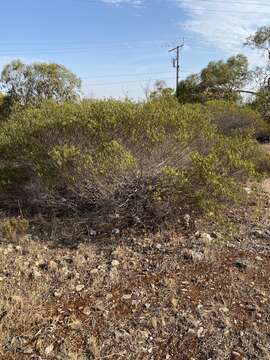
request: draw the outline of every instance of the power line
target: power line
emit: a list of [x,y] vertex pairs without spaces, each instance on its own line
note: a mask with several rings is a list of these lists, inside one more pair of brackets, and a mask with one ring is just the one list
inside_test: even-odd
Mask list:
[[[119,74],[117,73],[112,75],[110,74],[106,75],[102,75],[86,76],[81,77],[81,79],[92,79],[101,78],[105,78],[112,77],[110,78],[119,77],[137,76],[156,75],[169,74],[173,74],[173,72],[169,71],[165,72],[154,72],[136,73],[131,73]],[[188,69],[182,71],[180,72],[184,74],[188,74],[192,73],[193,70],[186,70]]]
[[[6,42],[0,41],[0,46],[23,46],[27,45],[32,46],[36,45],[43,46],[49,46],[53,45],[58,49],[60,45],[86,45],[89,47],[93,46],[94,47],[101,47],[103,48],[109,45],[110,47],[116,48],[119,46],[130,46],[134,47],[134,44],[138,43],[141,46],[149,47],[152,43],[154,47],[158,44],[155,43],[160,43],[161,47],[165,46],[169,46],[171,47],[180,40],[175,38],[173,39],[149,39],[147,40],[143,39],[139,39],[112,41],[102,40],[98,42],[86,41],[64,41],[62,40],[57,43],[52,44],[52,42],[12,42]],[[194,39],[194,36],[190,35],[186,35],[185,38]],[[211,0],[204,0],[209,1]]]
[[[99,86],[116,85],[121,85],[125,84],[138,83],[151,81],[151,79],[143,79],[141,80],[135,80],[129,81],[115,82],[97,83],[84,83],[84,85],[93,86]],[[170,78],[165,78],[162,80],[173,80],[176,78],[172,77]]]
[[[53,43],[25,43],[19,42],[21,43],[0,42],[0,46],[5,46],[9,47],[16,46],[16,50],[17,52],[17,47],[32,46],[36,48],[36,45],[38,45],[37,49],[43,51],[58,50],[60,47],[60,50],[84,50],[100,48],[104,49],[133,48],[146,48],[160,46],[160,48],[163,48],[175,46],[179,40],[172,40],[138,40],[110,42],[105,42],[107,41],[97,43],[93,42],[83,41],[85,42],[77,41],[71,41],[52,44]],[[193,35],[188,35],[185,37],[192,40],[196,39]],[[62,45],[76,45],[71,47]],[[28,49],[28,50],[32,51],[34,48]],[[198,47],[198,45],[195,46]]]
[[[102,75],[92,76],[82,77],[82,79],[89,79],[102,78],[106,78],[110,77],[112,78],[117,77],[136,76],[153,75],[171,74],[173,73],[168,71],[166,72],[160,72],[142,73],[135,73],[131,74],[131,73],[122,74],[106,75]],[[187,70],[186,73],[189,73]]]
[[[24,49],[10,50],[6,49],[5,51],[1,50],[1,56],[20,56],[26,54],[44,55],[65,54],[72,53],[76,54],[84,53],[88,53],[96,49],[90,47],[88,48],[62,48],[52,49],[54,48],[46,49]],[[152,56],[153,50],[157,50],[155,52],[160,54],[161,50],[149,46],[147,47],[131,47],[133,48],[128,47],[116,48],[112,47],[107,49],[106,47],[102,49],[105,53],[110,52],[117,53],[115,52],[126,51],[124,52],[130,51],[130,53],[136,53],[136,51],[140,51],[144,50],[144,54],[147,49]],[[191,50],[200,50],[203,52],[212,53],[216,53],[216,51],[208,50],[203,47],[198,46],[194,46]]]
[[[39,47],[37,48],[22,49],[21,46],[27,45],[32,46],[36,43],[20,43],[20,49],[6,49],[1,51],[1,55],[16,55],[19,53],[33,53],[33,52],[42,54],[45,53],[54,53],[77,52],[86,52],[97,48],[101,48],[105,51],[124,50],[132,50],[149,49],[152,47],[157,48],[157,45],[160,45],[160,48],[168,48],[173,46],[172,43],[176,44],[178,41],[170,39],[163,39],[161,40],[135,40],[125,41],[109,42],[105,41],[100,43],[82,42],[65,42],[64,44],[67,45],[71,44],[78,45],[88,45],[86,46],[80,46],[70,47],[68,46],[60,47],[56,44],[52,47],[48,48],[40,47],[40,45],[47,46],[46,42],[42,44],[38,43]],[[13,43],[13,44],[1,42],[1,46],[6,45],[9,47],[14,45],[17,43]],[[196,45],[191,47],[194,49],[206,49],[202,46]],[[191,35],[186,37],[195,40]],[[232,44],[233,43],[228,41],[227,44]],[[60,44],[63,44],[62,40]]]
[[[5,45],[8,47],[3,51],[3,47],[1,51],[1,55],[9,55],[13,52],[37,52],[41,53],[48,52],[56,52],[75,51],[82,52],[102,48],[102,50],[110,51],[117,50],[125,50],[150,49],[151,47],[157,49],[157,45],[159,45],[160,49],[169,48],[177,44],[176,40],[162,40],[138,40],[128,42],[130,41],[109,42],[109,45],[103,45],[99,42],[99,46],[96,46],[97,43],[85,42],[66,42],[67,45],[71,44],[78,45],[74,47],[64,46],[60,47],[59,45],[55,44],[54,46],[45,48],[44,47],[22,48],[10,49],[9,47],[17,44],[15,43],[12,44],[8,43],[0,43],[1,47]],[[204,47],[199,45],[193,45],[192,48],[195,49],[204,49]],[[32,46],[36,43],[21,43],[17,45],[23,46],[26,45]],[[190,35],[186,37],[195,41],[196,39]],[[43,45],[47,46],[47,44],[42,44],[38,43],[38,45]],[[139,43],[136,45],[131,43]],[[86,45],[84,46],[78,46],[80,45]],[[63,44],[63,41],[60,43]],[[160,44],[156,43],[160,42]],[[106,44],[106,42],[103,43]]]
[[[97,47],[96,46],[92,47],[88,46],[89,47],[61,47],[63,48],[58,47],[52,48],[54,47],[46,48],[31,48],[11,49],[5,49],[6,52],[12,52],[16,51],[25,52],[30,52],[34,51],[41,52],[52,52],[73,51],[84,51],[100,49],[108,51],[113,50],[134,50],[139,49],[152,48],[157,47],[153,44],[151,48],[151,45],[139,46],[133,46],[126,44],[128,45],[122,45],[121,47],[117,46]],[[2,55],[3,51],[1,51]]]
[[[42,47],[34,48],[21,48],[13,49],[9,48],[10,44],[7,49],[1,51],[1,54],[7,54],[9,55],[15,52],[18,53],[18,52],[23,53],[21,52],[27,53],[31,52],[46,53],[52,53],[57,52],[55,53],[70,52],[83,52],[96,49],[101,49],[104,51],[125,50],[143,50],[152,48],[156,48],[157,46],[154,41],[151,41],[150,44],[147,42],[138,43],[137,45],[132,45],[127,42],[122,44],[114,45],[111,44],[106,46],[107,45],[92,46],[86,43],[89,46],[76,46],[71,47],[67,46],[63,47],[58,47],[60,46],[46,48]],[[160,48],[164,48],[172,44],[168,44],[162,43],[164,44],[159,44]]]
[[[98,45],[102,47],[107,44],[114,45],[124,45],[138,43],[143,43],[147,46],[152,43],[157,42],[161,42],[165,43],[170,42],[175,42],[179,40],[170,38],[163,39],[157,39],[153,38],[155,39],[131,39],[127,40],[111,41],[107,40],[95,41],[64,41],[62,40],[54,45],[57,46],[60,44],[58,43],[65,44],[79,44]],[[53,44],[50,42],[19,42],[15,43],[5,42],[1,41],[0,44],[2,45],[6,44],[7,45],[13,44],[11,45],[36,45],[34,44],[43,45]]]

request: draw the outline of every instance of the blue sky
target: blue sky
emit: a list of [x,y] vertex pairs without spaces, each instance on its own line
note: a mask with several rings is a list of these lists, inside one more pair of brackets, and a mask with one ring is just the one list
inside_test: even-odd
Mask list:
[[236,53],[243,52],[250,55],[252,66],[263,61],[257,53],[251,53],[242,47],[243,40],[259,26],[269,25],[270,11],[270,3],[266,0],[112,0],[14,0],[1,3],[1,18],[2,38],[0,42],[0,66],[15,58],[20,58],[26,62],[39,61],[51,61],[63,64],[80,76],[83,81],[84,95],[100,97],[118,97],[129,96],[135,98],[143,96],[145,89],[151,87],[156,79],[165,79],[168,85],[174,86],[174,70],[171,64],[171,56],[168,52],[169,48],[174,46],[185,38],[185,47],[181,55],[182,78],[193,72],[197,72],[211,60],[222,59]]

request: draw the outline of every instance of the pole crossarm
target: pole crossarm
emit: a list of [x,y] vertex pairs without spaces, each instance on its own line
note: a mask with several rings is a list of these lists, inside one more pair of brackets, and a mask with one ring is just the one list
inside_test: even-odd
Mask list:
[[176,52],[176,95],[178,98],[179,92],[179,81],[180,63],[180,48],[181,50],[184,46],[184,41],[182,44],[177,46],[174,48],[169,50],[169,52],[177,51]]

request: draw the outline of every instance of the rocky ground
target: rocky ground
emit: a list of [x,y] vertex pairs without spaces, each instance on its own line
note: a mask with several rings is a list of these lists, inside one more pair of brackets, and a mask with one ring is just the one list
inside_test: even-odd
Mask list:
[[53,242],[27,235],[8,241],[1,240],[0,249],[0,359],[75,359],[79,360],[96,359],[188,359],[240,359],[270,359],[270,215],[268,199],[264,205],[263,215],[253,221],[245,212],[240,216],[236,212],[233,216],[239,216],[239,230],[230,240],[220,233],[199,231],[195,232],[166,231],[153,235],[124,235],[115,230],[106,242],[96,238],[93,230],[88,241],[74,247],[56,246]]

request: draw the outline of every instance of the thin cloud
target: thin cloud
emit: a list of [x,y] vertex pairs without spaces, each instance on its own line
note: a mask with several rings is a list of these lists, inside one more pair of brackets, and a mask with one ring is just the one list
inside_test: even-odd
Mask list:
[[184,24],[184,29],[193,34],[204,43],[219,49],[228,54],[241,52],[251,55],[251,62],[254,64],[262,62],[262,58],[256,52],[252,53],[247,49],[243,48],[243,44],[247,37],[256,31],[258,27],[269,24],[270,12],[270,4],[265,6],[259,5],[259,2],[253,2],[241,0],[234,1],[218,0],[176,0],[177,4],[186,12],[187,19]]
[[103,3],[119,6],[122,5],[131,5],[137,7],[141,7],[143,4],[143,0],[99,0]]

